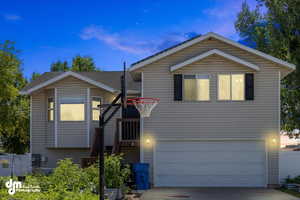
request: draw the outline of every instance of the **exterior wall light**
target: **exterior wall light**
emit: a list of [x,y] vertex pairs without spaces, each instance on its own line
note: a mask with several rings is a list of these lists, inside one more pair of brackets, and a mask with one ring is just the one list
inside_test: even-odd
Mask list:
[[151,144],[151,142],[150,138],[147,138],[145,141],[145,142],[147,145]]
[[277,142],[276,138],[273,138],[272,141],[272,143],[277,143]]

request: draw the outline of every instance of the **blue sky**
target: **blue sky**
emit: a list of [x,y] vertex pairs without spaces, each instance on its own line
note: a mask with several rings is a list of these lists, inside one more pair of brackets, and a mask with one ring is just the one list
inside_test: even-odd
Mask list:
[[[43,0],[11,0],[1,2],[0,15],[0,41],[11,40],[16,42],[16,47],[21,51],[20,56],[23,61],[23,67],[26,77],[30,77],[32,72],[48,72],[52,62],[59,60],[65,60],[69,61],[76,55],[91,56],[99,68],[103,70],[121,70],[123,60],[130,64],[169,46],[183,41],[192,36],[212,31],[235,40],[239,40],[233,24],[241,5],[244,0],[126,0],[111,0],[107,1],[91,0]],[[255,7],[255,0],[247,0],[251,7]]]

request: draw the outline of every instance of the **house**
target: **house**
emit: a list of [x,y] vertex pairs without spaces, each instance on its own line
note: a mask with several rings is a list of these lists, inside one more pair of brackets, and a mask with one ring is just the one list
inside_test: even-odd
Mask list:
[[291,149],[291,150],[295,149],[300,148],[300,138],[290,137],[289,135],[281,134],[280,137],[280,145],[281,149]]
[[[72,72],[46,72],[28,85],[20,92],[23,94],[29,94],[31,103],[30,111],[31,115],[30,119],[30,148],[33,158],[35,167],[50,168],[54,168],[59,159],[68,158],[72,158],[75,163],[80,163],[82,158],[86,158],[90,156],[90,152],[95,134],[95,128],[99,126],[99,115],[100,111],[98,105],[103,104],[109,104],[119,92],[120,86],[120,77],[123,72]],[[116,119],[121,117],[120,111],[106,126],[105,146],[109,152],[112,148],[114,141]],[[133,81],[129,75],[127,92],[130,97],[140,96],[140,83]],[[137,162],[135,154],[139,154],[138,149],[134,148],[129,144],[130,155],[133,155],[133,162]]]
[[[150,180],[153,186],[173,187],[178,186],[186,187],[190,186],[225,187],[270,187],[279,184],[279,170],[278,161],[280,138],[280,80],[295,69],[294,65],[266,54],[242,45],[214,33],[209,33],[184,42],[135,63],[129,69],[130,77],[128,89],[131,96],[152,97],[160,98],[160,102],[153,111],[150,118],[136,119],[132,122],[130,117],[119,125],[120,119],[113,119],[107,129],[105,137],[105,146],[120,145],[128,159],[136,160],[150,164]],[[85,73],[65,72],[63,73],[47,73],[23,89],[22,93],[31,95],[31,152],[46,157],[48,161],[43,163],[43,167],[54,167],[57,159],[70,157],[79,162],[79,158],[88,156],[89,149],[91,145],[93,132],[98,123],[93,121],[99,113],[95,105],[104,102],[109,102],[118,93],[120,72],[97,72]],[[131,129],[124,128],[126,123],[130,126],[135,123]],[[116,136],[119,142],[114,144]],[[136,140],[140,142],[131,143]],[[130,134],[134,130],[134,134]]]

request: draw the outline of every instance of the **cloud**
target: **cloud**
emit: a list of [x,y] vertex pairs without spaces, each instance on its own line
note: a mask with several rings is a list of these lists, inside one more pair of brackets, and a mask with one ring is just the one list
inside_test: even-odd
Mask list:
[[212,17],[221,18],[228,17],[236,14],[236,12],[233,12],[232,9],[227,9],[216,7],[217,8],[212,8],[206,9],[202,11],[203,13],[204,14]]
[[197,32],[180,33],[176,32],[166,34],[160,38],[152,39],[142,39],[137,35],[132,36],[124,33],[123,34],[119,33],[111,33],[107,31],[103,28],[99,26],[92,25],[84,29],[83,30],[80,35],[80,39],[87,40],[95,39],[106,44],[107,45],[115,49],[125,52],[133,54],[146,55],[151,54],[170,47],[197,35]]
[[149,51],[150,50],[151,52],[151,44],[134,40],[129,40],[124,37],[124,36],[117,33],[110,33],[105,30],[101,27],[97,26],[90,26],[86,28],[85,28],[80,35],[81,39],[86,40],[95,39],[105,43],[106,44],[116,49],[127,52],[135,54],[143,54]]
[[[238,13],[241,9],[242,3],[246,0],[227,0],[225,1],[218,1],[218,3],[214,6],[206,9],[202,11],[202,15],[203,13],[208,19],[208,21],[213,21],[214,23],[207,24],[207,26],[202,26],[205,30],[204,32],[208,31],[212,31],[235,40],[237,40],[238,36],[235,30],[234,23],[236,19]],[[257,4],[256,0],[247,0],[247,2],[252,10]],[[201,23],[206,23],[205,21],[203,22],[200,18]]]
[[18,15],[14,14],[4,14],[3,16],[5,20],[10,21],[18,21],[22,19],[22,17]]
[[[206,9],[203,10],[202,13],[211,17],[220,18],[218,19],[230,18],[234,17],[235,18],[237,14],[241,9],[242,3],[246,0],[228,0],[223,2],[225,2],[225,4],[220,2],[218,2],[218,4],[214,7]],[[247,2],[250,7],[250,8],[254,8],[257,4],[256,0],[248,0],[245,2]]]
[[185,33],[173,32],[174,33],[169,33],[162,37],[158,43],[156,47],[157,52],[162,50],[173,46],[186,40],[190,39],[199,35],[197,32],[189,32]]

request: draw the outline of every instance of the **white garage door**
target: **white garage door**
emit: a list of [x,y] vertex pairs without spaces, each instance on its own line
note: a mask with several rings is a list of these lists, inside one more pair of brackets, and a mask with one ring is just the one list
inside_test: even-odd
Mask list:
[[265,145],[263,141],[180,141],[157,141],[154,159],[154,184],[158,187],[171,186],[186,187],[190,186],[227,187],[266,187],[266,162]]

